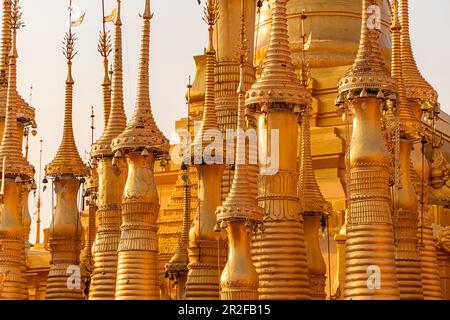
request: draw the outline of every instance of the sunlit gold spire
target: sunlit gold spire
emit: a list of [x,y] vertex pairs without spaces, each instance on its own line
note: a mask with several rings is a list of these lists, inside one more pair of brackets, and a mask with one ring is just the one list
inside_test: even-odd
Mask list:
[[[114,48],[114,60],[112,86],[112,103],[108,119],[107,125],[101,137],[96,141],[91,150],[91,156],[95,157],[100,156],[108,156],[112,155],[111,144],[113,139],[123,132],[126,126],[126,117],[124,109],[123,82],[123,69],[122,36],[121,7],[121,0],[117,0],[117,15],[115,23]],[[105,91],[107,87],[103,87],[104,93],[104,97],[106,104],[108,101],[108,93]],[[107,66],[105,63],[105,81],[107,78]]]
[[216,62],[216,53],[213,42],[213,32],[218,19],[218,3],[215,1],[209,1],[204,11],[205,16],[203,18],[208,25],[208,31],[209,37],[207,49],[205,53],[206,58],[205,77],[205,94],[203,114],[202,123],[195,136],[192,146],[195,154],[202,154],[205,146],[203,142],[204,134],[209,130],[218,130],[218,126],[215,105],[215,84]]
[[3,0],[2,26],[2,35],[0,53],[0,72],[1,72],[0,76],[2,84],[6,84],[8,75],[9,56],[10,52],[12,37],[11,24],[12,10],[11,12],[12,6],[12,0]]
[[23,178],[30,179],[34,173],[34,169],[23,156],[18,133],[17,119],[16,121],[18,103],[16,85],[16,75],[17,71],[16,66],[18,55],[16,47],[16,36],[17,30],[22,26],[22,22],[19,21],[21,14],[18,9],[14,11],[12,26],[13,33],[11,49],[9,55],[9,62],[8,85],[6,103],[7,109],[5,127],[2,141],[0,147],[0,169],[2,169],[2,161],[5,156],[5,175],[11,177],[22,176]]
[[74,81],[72,75],[72,61],[77,53],[75,50],[74,46],[76,38],[70,29],[65,38],[63,52],[67,60],[68,73],[66,82],[65,97],[65,110],[63,136],[61,144],[53,161],[47,165],[45,171],[48,176],[68,175],[83,176],[87,176],[89,171],[87,167],[83,162],[78,151],[74,138],[72,114],[73,102],[73,89]]
[[[123,133],[113,140],[112,146],[114,150],[124,149],[130,151],[147,149],[158,155],[168,152],[169,148],[169,143],[167,139],[160,130],[156,124],[152,114],[149,89],[149,68],[150,46],[150,21],[153,16],[150,11],[150,1],[146,0],[145,9],[144,13],[142,17],[144,22],[142,32],[141,54],[140,59],[138,85],[137,101],[133,116]],[[114,86],[113,88],[113,95],[116,94]],[[114,74],[114,79],[118,76]]]
[[392,8],[393,6],[393,16],[391,28],[392,32],[392,39],[391,76],[397,84],[397,111],[400,128],[402,135],[412,136],[417,136],[417,121],[412,111],[408,105],[407,98],[405,91],[403,71],[402,70],[401,45],[400,40],[402,27],[398,19],[398,1],[393,1]]
[[[104,4],[104,0],[102,2],[102,17],[103,15],[102,24],[102,29],[100,32],[100,36],[99,41],[98,50],[100,54],[103,58],[104,70],[104,77],[102,85],[103,91],[103,98],[104,120],[104,126],[105,130],[106,130],[111,110],[111,80],[109,76],[109,60],[108,58],[112,50],[111,45],[111,38],[105,27]],[[120,3],[117,5],[120,6]],[[118,11],[119,14],[119,8]]]
[[302,85],[301,81],[297,78],[293,64],[289,47],[289,41],[287,23],[286,0],[281,1],[274,1],[273,8],[273,14],[270,41],[261,76],[247,93],[247,100],[246,104],[266,103],[279,102],[299,104],[306,104],[310,103],[310,94]]
[[177,300],[185,300],[185,285],[187,278],[188,269],[187,266],[189,262],[188,253],[189,235],[191,207],[191,187],[192,185],[189,176],[189,168],[182,174],[181,178],[183,182],[183,216],[181,234],[176,247],[175,253],[170,260],[165,266],[165,269],[168,275],[175,278],[177,282]]
[[402,29],[401,34],[401,62],[404,80],[404,83],[408,100],[417,100],[417,107],[420,107],[420,104],[424,102],[429,102],[433,104],[437,102],[438,96],[436,91],[424,78],[421,74],[417,66],[414,56],[410,37],[409,20],[408,0],[401,0],[401,25]]
[[255,150],[251,149],[253,146],[247,147],[245,131],[246,130],[245,119],[245,64],[247,61],[247,45],[245,37],[245,18],[243,4],[245,0],[242,0],[241,33],[241,41],[240,76],[240,82],[237,90],[238,94],[238,128],[236,154],[236,159],[235,172],[231,188],[229,193],[225,200],[216,212],[218,222],[233,220],[242,220],[256,222],[262,221],[263,213],[263,209],[257,205],[256,199],[251,192],[250,179],[250,174],[255,173],[249,169],[250,155],[255,156]]

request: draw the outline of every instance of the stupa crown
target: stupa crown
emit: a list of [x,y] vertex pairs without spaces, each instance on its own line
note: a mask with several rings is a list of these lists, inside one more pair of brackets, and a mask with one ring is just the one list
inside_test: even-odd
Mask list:
[[114,152],[119,150],[124,151],[134,151],[147,150],[158,156],[165,154],[169,151],[169,142],[157,126],[152,113],[149,89],[149,66],[150,44],[150,21],[153,16],[150,10],[150,0],[146,0],[144,12],[142,16],[143,22],[141,52],[139,71],[138,88],[137,98],[135,110],[132,118],[122,133],[112,141],[112,148]]

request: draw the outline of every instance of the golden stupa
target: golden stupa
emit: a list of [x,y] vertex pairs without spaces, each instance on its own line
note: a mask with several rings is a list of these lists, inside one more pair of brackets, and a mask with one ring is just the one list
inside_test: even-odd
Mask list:
[[[89,166],[82,160],[75,141],[73,120],[75,37],[71,27],[83,22],[71,20],[64,44],[67,69],[64,129],[59,150],[45,169],[44,179],[35,175],[34,167],[28,162],[28,135],[36,128],[35,109],[23,100],[17,90],[17,32],[22,26],[19,0],[3,0],[0,57],[0,248],[0,299],[181,300],[351,300],[450,300],[450,116],[440,109],[438,93],[422,75],[413,56],[408,0],[257,0],[205,0],[204,19],[208,29],[207,47],[193,58],[197,72],[186,88],[187,117],[178,120],[174,126],[190,134],[185,148],[170,144],[153,116],[151,101],[149,90],[149,70],[156,61],[150,61],[151,0],[139,0],[144,11],[136,17],[142,24],[138,80],[133,88],[138,92],[133,115],[127,122],[124,105],[123,31],[128,21],[122,20],[124,0],[113,0],[116,9],[108,16],[104,12],[98,47],[104,72],[96,94],[102,97],[104,130],[90,148]],[[56,207],[49,213],[53,219],[41,238],[41,181],[56,198]],[[30,241],[31,218],[28,198],[33,189],[38,192],[36,241]],[[171,151],[180,149],[179,164]]]

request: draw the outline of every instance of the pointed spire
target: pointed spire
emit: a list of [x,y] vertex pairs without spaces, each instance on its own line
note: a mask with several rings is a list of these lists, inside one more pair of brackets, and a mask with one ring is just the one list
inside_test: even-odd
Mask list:
[[414,56],[410,37],[409,24],[408,0],[401,0],[401,24],[402,28],[401,37],[401,58],[404,81],[406,91],[406,95],[408,98],[425,102],[429,102],[433,104],[437,103],[438,95],[435,89],[424,79],[417,66]]
[[287,0],[274,0],[272,8],[272,23],[270,35],[270,41],[261,76],[247,93],[247,105],[254,104],[273,103],[280,102],[289,104],[304,105],[309,104],[311,99],[310,94],[302,85],[301,81],[296,76],[294,66],[292,62],[289,44],[287,17]]
[[192,155],[193,157],[196,150],[203,150],[204,147],[203,142],[204,134],[209,130],[215,130],[219,128],[216,115],[215,102],[215,90],[216,58],[216,53],[213,42],[213,36],[214,28],[218,19],[218,4],[217,0],[208,0],[205,10],[204,9],[205,15],[203,19],[208,25],[208,34],[209,36],[207,49],[205,53],[206,64],[205,69],[205,94],[203,114],[201,126],[197,132],[192,145],[194,151]]
[[318,214],[330,212],[331,206],[329,202],[325,200],[318,184],[314,173],[311,149],[311,143],[310,120],[312,112],[311,108],[308,108],[302,112],[301,133],[301,138],[300,161],[299,171],[298,192],[300,200],[300,212],[303,214]]
[[398,19],[398,0],[394,0],[392,5],[393,9],[393,16],[391,28],[392,34],[392,52],[391,75],[397,85],[397,112],[401,131],[403,135],[412,136],[410,137],[416,136],[418,130],[416,117],[408,105],[405,90],[403,73],[402,69],[401,52],[401,45],[400,40],[402,27]]
[[[124,149],[132,151],[137,150],[148,149],[158,155],[168,152],[169,148],[169,142],[157,126],[152,114],[149,89],[149,68],[150,46],[150,21],[154,15],[150,13],[150,0],[146,0],[144,14],[142,15],[143,23],[142,35],[141,52],[139,69],[138,90],[135,110],[132,118],[123,133],[113,140],[112,146],[114,151]],[[115,89],[113,86],[113,95]]]
[[0,51],[0,76],[2,85],[7,83],[9,61],[9,57],[11,45],[12,35],[11,29],[12,19],[12,0],[3,0],[2,28],[2,35]]
[[[112,104],[107,125],[102,135],[91,148],[91,156],[111,156],[112,154],[111,144],[114,139],[123,132],[126,126],[126,116],[124,108],[123,83],[123,62],[122,39],[121,5],[121,0],[117,0],[117,15],[115,23],[114,48],[114,58],[112,84]],[[107,94],[105,91],[103,96],[107,98]],[[107,77],[105,73],[105,79]]]
[[83,162],[78,151],[74,138],[72,114],[73,104],[73,88],[74,82],[72,74],[72,61],[76,54],[74,46],[76,38],[69,28],[69,32],[66,34],[65,41],[64,54],[67,60],[68,76],[67,75],[65,94],[65,110],[63,134],[62,141],[55,157],[51,163],[45,167],[46,175],[51,176],[65,175],[86,176],[88,175],[89,171],[87,167]]
[[244,1],[242,1],[241,16],[241,29],[240,76],[240,82],[237,90],[238,94],[238,131],[237,136],[236,159],[235,172],[231,188],[229,193],[222,205],[216,209],[217,221],[232,219],[240,219],[256,221],[262,221],[264,209],[258,206],[255,196],[251,191],[252,187],[249,181],[254,180],[251,176],[255,172],[249,168],[250,154],[254,155],[251,144],[249,144],[249,151],[247,154],[245,115],[245,91],[244,87],[245,83],[245,65],[247,61],[247,44],[245,34],[245,22]]
[[183,181],[183,217],[181,235],[177,244],[176,248],[175,253],[165,267],[167,272],[172,273],[187,272],[188,270],[187,266],[189,262],[188,253],[189,235],[190,225],[191,217],[190,219],[191,207],[191,182],[189,178],[189,172],[188,170],[182,174],[181,178]]
[[376,97],[381,91],[386,98],[397,91],[395,82],[390,76],[384,63],[381,48],[379,43],[379,39],[381,35],[381,21],[377,21],[369,18],[375,16],[376,7],[381,8],[381,0],[362,0],[363,10],[362,18],[361,35],[359,48],[356,59],[351,69],[347,71],[344,77],[339,81],[339,92],[342,97],[349,93],[361,95],[361,97],[370,96]]
[[18,20],[20,17],[18,10],[14,15],[14,20],[11,24],[13,30],[12,35],[12,42],[9,55],[9,61],[8,84],[6,103],[6,117],[4,133],[0,147],[0,173],[3,169],[3,158],[5,158],[5,176],[15,177],[18,176],[22,176],[25,178],[30,179],[34,173],[34,169],[23,156],[20,142],[18,134],[17,117],[17,106],[18,108],[16,81],[16,63],[18,56],[16,45],[16,37],[17,31],[23,24]]

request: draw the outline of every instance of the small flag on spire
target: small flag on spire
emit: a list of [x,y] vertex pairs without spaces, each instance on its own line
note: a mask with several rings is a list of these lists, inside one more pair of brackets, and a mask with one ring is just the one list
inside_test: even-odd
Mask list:
[[81,15],[77,20],[71,21],[71,27],[79,27],[83,22],[85,18],[86,13],[85,15],[85,13]]
[[117,17],[118,12],[118,8],[116,8],[118,7],[114,8],[112,12],[108,15],[104,17],[104,19],[105,23],[114,22],[114,21]]

